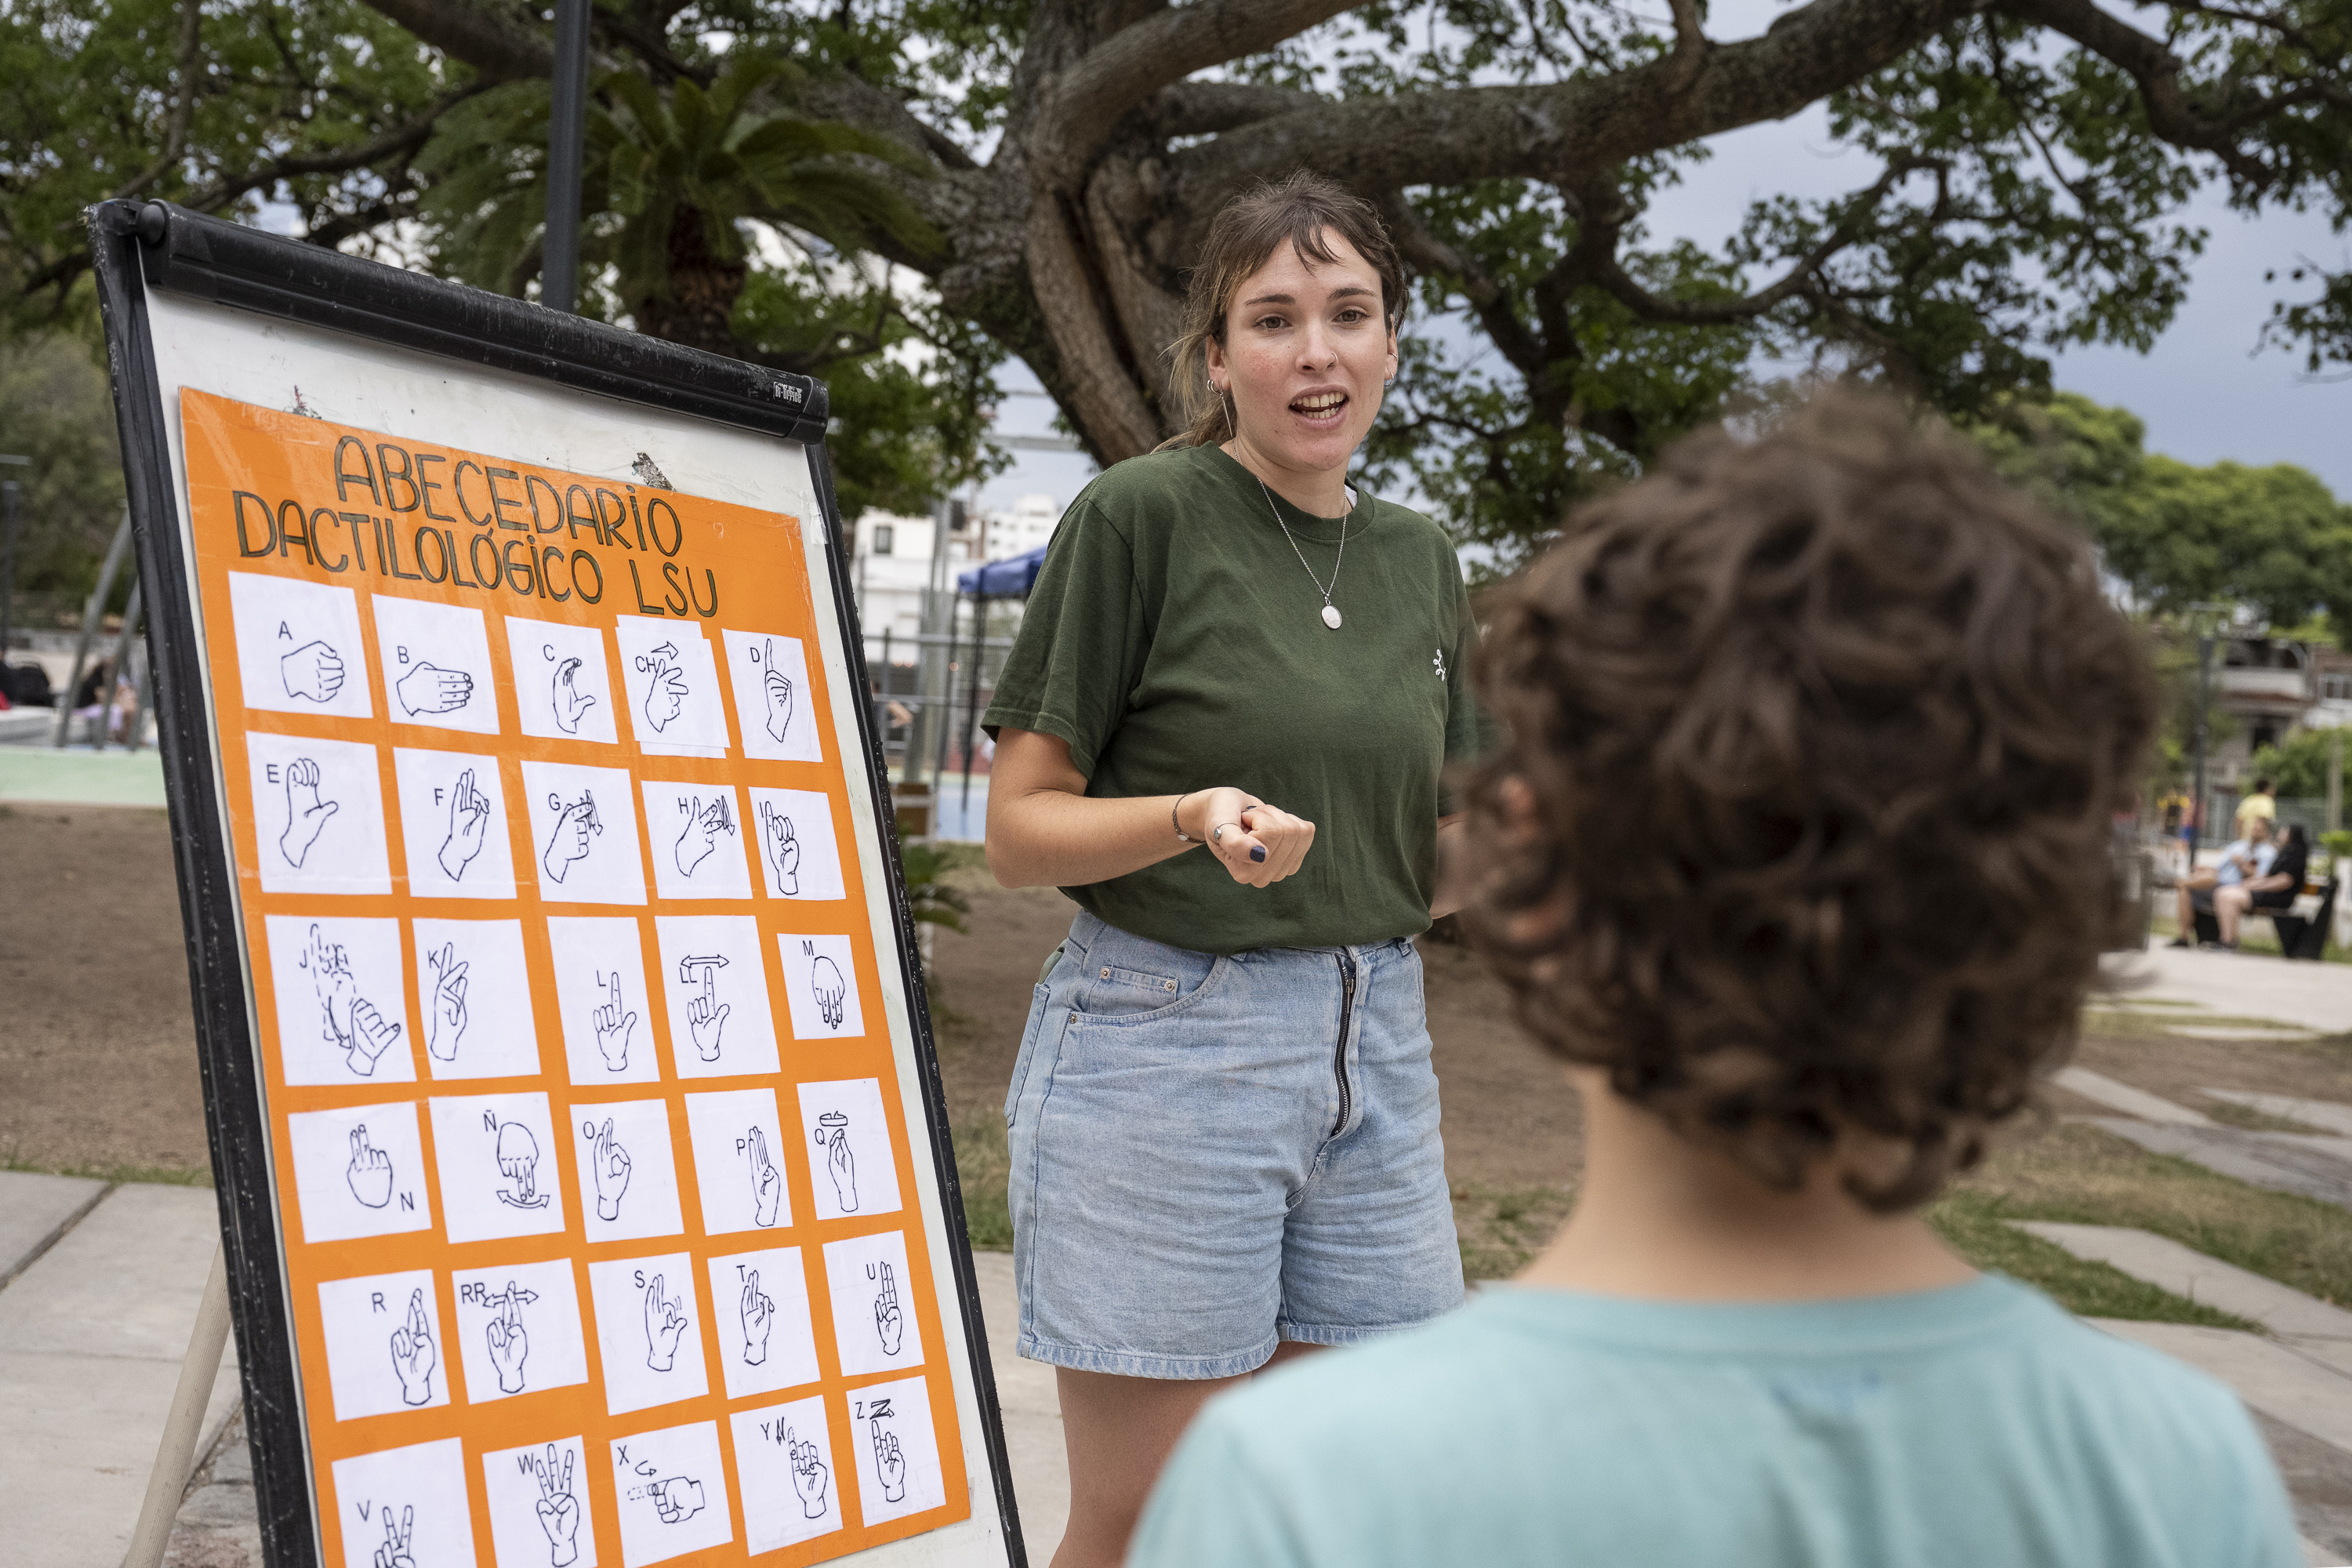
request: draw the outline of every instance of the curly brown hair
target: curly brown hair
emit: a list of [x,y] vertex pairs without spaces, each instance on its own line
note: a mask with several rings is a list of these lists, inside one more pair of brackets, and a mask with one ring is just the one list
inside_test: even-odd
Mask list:
[[1892,404],[1832,391],[1754,442],[1705,434],[1669,452],[1649,477],[1575,513],[1547,556],[1492,595],[1475,679],[1506,741],[1465,780],[1469,930],[1515,994],[1522,1024],[1563,1058],[1605,1070],[1615,1091],[1781,1191],[1834,1158],[1849,1193],[1878,1213],[1913,1207],[1980,1157],[1988,1128],[2018,1110],[2069,1052],[2116,899],[2106,859],[2113,813],[2127,808],[2158,706],[2139,637],[2105,600],[2087,542],[2000,482],[1954,437],[1918,429]]

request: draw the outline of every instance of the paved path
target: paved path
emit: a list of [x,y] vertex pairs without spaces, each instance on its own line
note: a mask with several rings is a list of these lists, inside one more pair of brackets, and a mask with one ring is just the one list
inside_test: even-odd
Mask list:
[[100,753],[84,746],[58,750],[37,744],[0,744],[0,803],[26,802],[163,807],[166,805],[159,752],[151,746],[132,753],[113,748]]
[[[0,1172],[0,1276],[14,1275],[0,1291],[0,1537],[8,1568],[114,1568],[127,1549],[216,1243],[217,1213],[210,1189],[68,1182],[63,1178]],[[204,1431],[216,1434],[237,1405],[234,1361],[216,1378]]]
[[2352,1032],[2352,964],[2285,960],[2263,954],[2179,949],[2158,945],[2147,952],[2112,955],[2103,967],[2109,977],[2125,983],[2126,988],[2115,999],[2125,1004],[2150,1001],[2185,1003],[2224,1017],[2265,1019],[2331,1035]]

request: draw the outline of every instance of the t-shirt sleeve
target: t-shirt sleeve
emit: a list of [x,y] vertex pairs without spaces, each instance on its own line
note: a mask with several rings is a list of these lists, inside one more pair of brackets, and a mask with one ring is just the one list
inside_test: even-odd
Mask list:
[[[1475,698],[1471,667],[1476,652],[1479,636],[1466,585],[1461,582],[1457,568],[1454,585],[1456,629],[1454,647],[1448,653],[1448,701],[1444,752],[1448,764],[1473,763],[1486,755],[1493,745],[1492,722]],[[1440,816],[1452,816],[1457,808],[1450,788],[1441,781],[1438,811]]]
[[1263,1467],[1252,1463],[1242,1440],[1211,1412],[1197,1419],[1163,1470],[1130,1543],[1126,1568],[1300,1568],[1311,1563],[1299,1526],[1264,1479]]
[[992,740],[1003,727],[1055,735],[1067,743],[1076,770],[1091,778],[1105,746],[1119,724],[1139,676],[1145,643],[1132,553],[1127,540],[1091,501],[1081,497],[1056,529],[982,723]]

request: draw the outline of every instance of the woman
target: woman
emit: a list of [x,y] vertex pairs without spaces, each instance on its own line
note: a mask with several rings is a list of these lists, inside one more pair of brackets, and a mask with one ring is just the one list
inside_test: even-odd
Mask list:
[[1236,199],[1214,221],[1193,280],[1172,383],[1190,422],[1186,435],[1098,477],[1062,518],[985,722],[998,737],[986,837],[990,867],[1005,886],[1061,885],[1083,908],[1041,977],[1007,1101],[1023,1355],[1055,1364],[1071,1467],[1072,1516],[1055,1568],[1116,1563],[1160,1461],[1204,1398],[1274,1360],[1408,1328],[1452,1309],[1462,1296],[1414,936],[1433,916],[1444,762],[1476,750],[1477,721],[1461,676],[1472,631],[1456,555],[1425,517],[1349,489],[1344,475],[1396,370],[1402,271],[1373,210],[1328,181],[1303,174]]

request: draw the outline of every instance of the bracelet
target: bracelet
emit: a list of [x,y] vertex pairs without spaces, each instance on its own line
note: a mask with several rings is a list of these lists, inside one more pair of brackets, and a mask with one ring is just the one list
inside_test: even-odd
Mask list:
[[1193,838],[1184,832],[1178,818],[1178,814],[1184,800],[1189,798],[1189,794],[1200,792],[1188,792],[1179,795],[1171,807],[1171,826],[1178,839],[1186,844],[1197,843],[1202,841]]

